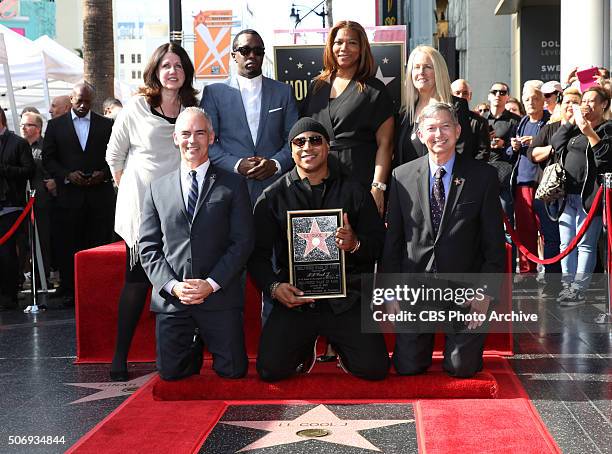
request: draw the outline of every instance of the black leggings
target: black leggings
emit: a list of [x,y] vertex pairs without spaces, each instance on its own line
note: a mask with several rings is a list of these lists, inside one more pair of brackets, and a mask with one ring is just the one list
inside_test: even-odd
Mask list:
[[136,263],[134,267],[130,270],[130,251],[126,244],[126,264],[125,283],[120,296],[118,310],[117,331],[117,335],[115,351],[112,362],[111,370],[116,371],[122,371],[127,369],[127,359],[130,347],[135,331],[137,325],[146,302],[146,298],[151,285],[140,263]]

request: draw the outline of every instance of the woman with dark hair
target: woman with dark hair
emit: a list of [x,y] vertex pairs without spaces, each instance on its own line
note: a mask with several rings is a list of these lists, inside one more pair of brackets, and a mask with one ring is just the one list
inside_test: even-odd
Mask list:
[[514,97],[510,97],[506,102],[505,107],[505,109],[521,117],[525,117],[526,113],[525,109],[522,103],[518,99]]
[[402,116],[397,135],[393,165],[395,167],[427,154],[427,149],[417,136],[418,122],[421,111],[428,105],[438,102],[443,102],[454,106],[461,128],[461,134],[457,143],[457,151],[478,159],[486,159],[488,154],[488,143],[480,143],[478,136],[473,135],[471,130],[468,101],[452,95],[451,84],[446,63],[442,55],[433,47],[421,45],[415,48],[409,56],[406,68],[405,112]]
[[172,135],[176,118],[185,107],[198,105],[197,92],[192,86],[194,67],[186,51],[180,45],[169,43],[156,48],[144,71],[144,85],[119,114],[114,124],[112,135],[108,144],[106,158],[118,188],[114,230],[125,240],[127,257],[126,263],[125,282],[119,301],[117,343],[111,367],[111,380],[124,381],[128,379],[127,358],[133,335],[144,306],[150,283],[139,262],[138,249],[139,231],[143,197],[150,182],[178,168],[180,161],[179,152],[173,141]]
[[[612,171],[612,121],[610,121],[610,94],[602,87],[594,86],[583,92],[580,109],[574,109],[574,115],[556,131],[550,140],[550,144],[562,160],[566,175],[566,205],[559,219],[559,228],[561,243],[561,250],[565,249],[583,225],[600,185],[598,175]],[[585,303],[585,292],[589,286],[592,273],[596,264],[597,244],[602,226],[602,216],[597,214],[593,219],[585,234],[573,251],[561,261],[562,271],[562,279],[564,287],[557,300],[562,306],[574,306]]]
[[376,68],[366,33],[361,25],[352,21],[342,21],[335,24],[328,35],[323,57],[323,72],[313,80],[301,110],[301,115],[314,118],[325,126],[330,136],[330,155],[338,159],[341,171],[350,175],[370,190],[382,217],[386,184],[389,175],[392,155],[394,122],[393,115],[393,103],[383,83],[374,76]]

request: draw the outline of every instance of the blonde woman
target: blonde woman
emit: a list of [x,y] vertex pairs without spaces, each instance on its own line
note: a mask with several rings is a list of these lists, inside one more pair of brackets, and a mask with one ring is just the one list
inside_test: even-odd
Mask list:
[[453,96],[447,66],[441,54],[431,46],[417,46],[409,55],[406,72],[405,108],[398,131],[393,164],[394,167],[403,164],[426,154],[427,150],[417,137],[418,121],[421,112],[426,106],[439,102],[449,103],[455,107],[461,128],[461,133],[457,146],[457,151],[473,157],[479,157],[479,149],[487,149],[487,144],[479,144],[478,138],[471,133],[469,113],[469,108],[466,100]]

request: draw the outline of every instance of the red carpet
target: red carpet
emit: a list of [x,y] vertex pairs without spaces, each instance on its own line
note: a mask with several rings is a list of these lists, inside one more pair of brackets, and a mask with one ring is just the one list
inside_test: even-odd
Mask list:
[[[125,256],[125,245],[119,242],[77,253],[75,259],[77,350],[77,363],[111,363],[116,335],[117,306],[120,293],[124,280]],[[142,315],[130,351],[129,362],[155,362],[155,348],[154,315],[147,308]],[[250,358],[256,357],[259,334],[261,329],[260,314],[260,293],[249,278],[247,285],[247,299],[244,316],[247,351]],[[509,323],[507,333],[488,335],[485,347],[485,354],[506,356],[512,354],[512,336]],[[436,350],[441,351],[443,338],[439,337],[436,343]],[[387,340],[390,350],[393,344],[393,336],[389,335]]]
[[[533,454],[561,453],[559,449],[545,427],[505,359],[494,357],[485,359],[485,369],[494,376],[499,385],[498,399],[437,399],[410,401],[399,399],[383,399],[388,402],[414,402],[420,453],[510,453]],[[158,379],[154,378],[69,449],[69,453],[87,453],[100,454],[122,452],[150,454],[163,453],[190,454],[197,451],[227,406],[227,401],[154,401],[153,389]],[[382,400],[347,400],[333,399],[334,403],[380,402]],[[240,400],[231,404],[262,404],[258,402]],[[309,402],[330,403],[311,398]],[[266,403],[287,403],[287,401],[266,401]]]
[[157,377],[153,387],[153,395],[156,400],[165,401],[188,400],[232,400],[238,396],[242,399],[250,400],[355,399],[381,399],[446,398],[496,398],[498,390],[497,382],[489,372],[481,372],[471,379],[460,379],[452,378],[442,371],[438,363],[428,374],[413,376],[401,376],[391,373],[386,380],[374,382],[359,379],[345,373],[333,363],[318,363],[310,374],[275,383],[267,383],[257,378],[254,364],[251,362],[248,376],[242,380],[220,379],[212,370],[209,364],[205,364],[201,375],[178,381],[165,381]]

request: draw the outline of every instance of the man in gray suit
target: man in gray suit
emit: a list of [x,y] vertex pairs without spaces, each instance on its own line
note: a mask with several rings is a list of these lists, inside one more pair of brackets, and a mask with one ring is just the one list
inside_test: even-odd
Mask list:
[[208,158],[208,147],[214,140],[214,134],[209,117],[198,107],[188,107],[177,118],[173,138],[181,153],[181,165],[179,169],[153,182],[145,195],[139,245],[142,265],[153,286],[151,310],[156,312],[157,366],[162,378],[168,380],[177,379],[198,373],[201,366],[201,345],[194,345],[195,328],[213,356],[213,368],[221,377],[238,378],[246,374],[248,363],[244,344],[243,323],[244,296],[240,277],[253,247],[254,239],[251,206],[246,185],[243,179],[211,164]]
[[263,76],[262,65],[265,51],[263,40],[257,32],[249,28],[239,32],[234,38],[231,55],[237,66],[238,73],[226,83],[212,84],[204,88],[201,105],[211,118],[217,141],[210,147],[210,157],[213,164],[229,172],[238,173],[246,177],[253,206],[263,190],[294,165],[287,141],[289,131],[297,119],[297,109],[290,86]]
[[[444,103],[436,103],[425,108],[420,116],[418,136],[428,150],[427,155],[398,167],[393,172],[390,184],[388,215],[388,229],[385,241],[382,266],[384,273],[504,273],[505,242],[499,198],[499,185],[495,169],[480,161],[469,159],[456,153],[456,144],[461,130],[453,107]],[[483,324],[473,320],[466,328],[454,333],[447,333],[444,351],[443,368],[451,375],[459,377],[471,377],[482,368],[482,357],[486,333],[468,332]],[[434,332],[421,333],[397,333],[393,358],[394,366],[399,374],[408,375],[424,373],[431,364],[434,345]],[[474,314],[486,314],[489,308],[490,297],[467,301],[461,308]],[[444,309],[458,309],[453,301]]]

